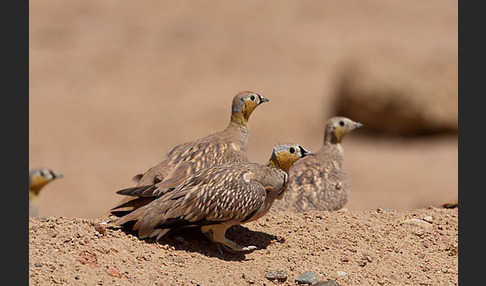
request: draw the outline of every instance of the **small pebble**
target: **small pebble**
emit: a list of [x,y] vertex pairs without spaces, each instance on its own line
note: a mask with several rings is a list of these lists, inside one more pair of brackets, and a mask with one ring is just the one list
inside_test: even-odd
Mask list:
[[337,271],[337,275],[340,276],[345,276],[348,274],[346,272],[342,271]]
[[413,219],[408,219],[402,222],[402,224],[407,224],[421,227],[427,229],[431,228],[431,224],[423,220],[415,218],[411,218]]
[[57,232],[53,230],[48,230],[47,234],[48,233],[52,238],[55,238],[57,236]]
[[265,276],[268,280],[272,280],[270,281],[276,280],[280,282],[285,282],[287,279],[287,274],[285,271],[279,270],[271,270],[267,272]]
[[74,278],[76,279],[74,280],[79,280],[80,279],[80,275],[78,274],[77,275],[76,274]]
[[307,284],[312,285],[312,284],[317,282],[318,280],[318,275],[313,272],[304,272],[304,273],[297,277],[295,280],[298,284]]
[[433,223],[433,219],[432,216],[424,216],[423,220],[429,223]]
[[42,267],[42,264],[40,263],[35,263],[34,266],[37,267]]

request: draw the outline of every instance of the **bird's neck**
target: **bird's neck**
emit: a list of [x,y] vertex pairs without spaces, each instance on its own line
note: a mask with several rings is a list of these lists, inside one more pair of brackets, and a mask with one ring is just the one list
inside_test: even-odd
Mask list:
[[319,151],[315,153],[315,156],[326,158],[326,160],[330,158],[338,159],[342,159],[344,155],[344,151],[342,145],[340,144],[335,144],[329,143],[331,144],[324,144]]
[[276,157],[272,155],[272,156],[267,164],[268,167],[279,169],[283,171],[288,174],[291,164],[287,164],[287,162],[285,162],[282,164],[278,161]]
[[48,181],[44,182],[32,183],[29,185],[29,193],[31,193],[37,195],[38,195],[40,191],[48,182]]
[[244,145],[246,145],[247,141],[247,138],[249,134],[248,128],[246,123],[244,124],[237,122],[239,121],[234,121],[232,119],[226,129],[227,132],[230,132],[237,135],[242,139],[243,139],[243,142],[240,142]]
[[330,130],[326,129],[323,142],[325,144],[323,145],[334,144],[338,144],[338,146],[341,142],[341,136],[336,136],[335,132],[334,132]]
[[29,203],[35,201],[38,197],[38,192],[34,193],[36,192],[33,192],[30,188],[29,191]]
[[268,161],[267,166],[272,168],[276,168],[280,169],[278,162],[279,161],[274,160],[273,157]]
[[230,125],[241,126],[247,128],[248,122],[248,118],[241,112],[233,112],[231,116]]

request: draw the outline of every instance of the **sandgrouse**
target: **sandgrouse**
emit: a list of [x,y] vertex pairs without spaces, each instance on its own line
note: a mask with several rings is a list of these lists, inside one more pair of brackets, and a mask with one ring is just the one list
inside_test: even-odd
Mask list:
[[[214,133],[209,136],[175,146],[168,153],[164,160],[144,173],[136,175],[133,180],[137,182],[137,186],[141,186],[152,185],[161,182],[165,183],[161,189],[167,190],[177,185],[187,177],[202,169],[226,163],[241,162],[247,162],[247,146],[249,134],[248,127],[248,121],[253,111],[261,104],[270,101],[256,92],[248,91],[242,91],[235,95],[232,101],[231,116],[229,124],[224,130]],[[146,198],[148,197],[134,199],[129,197],[122,200],[125,204],[124,208],[119,210],[119,212],[128,212],[149,202],[154,198]]]
[[226,230],[233,225],[246,223],[258,219],[267,213],[275,199],[282,199],[288,177],[288,170],[295,161],[309,154],[302,146],[293,144],[275,146],[267,165],[246,162],[242,162],[220,165],[198,171],[170,191],[160,189],[163,183],[158,183],[150,186],[136,187],[117,191],[118,194],[140,197],[152,197],[156,194],[163,194],[151,202],[119,218],[115,223],[119,225],[131,227],[132,231],[137,231],[140,239],[154,237],[158,240],[172,230],[176,230],[187,227],[201,227],[201,231],[213,242],[220,243],[230,251],[250,251],[257,248],[253,246],[243,247],[225,237]]
[[55,180],[63,177],[63,175],[46,168],[40,168],[34,169],[29,173],[29,216],[38,216],[38,210],[36,205],[35,207],[35,200],[37,199],[40,192],[44,186],[51,182]]
[[287,186],[287,190],[283,199],[275,204],[275,210],[281,210],[283,209],[298,212],[302,212],[310,210],[327,210],[329,211],[341,209],[348,201],[348,180],[347,175],[343,167],[343,148],[341,144],[343,137],[353,130],[362,126],[362,124],[345,117],[332,117],[326,124],[324,136],[324,143],[320,150],[294,164],[290,170],[289,175],[289,182]]

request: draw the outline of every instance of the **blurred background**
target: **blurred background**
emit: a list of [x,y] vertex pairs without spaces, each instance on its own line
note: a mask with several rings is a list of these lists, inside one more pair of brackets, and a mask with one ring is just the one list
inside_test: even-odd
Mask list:
[[322,145],[324,124],[331,115],[344,115],[367,125],[344,139],[345,165],[351,180],[351,191],[347,209],[354,210],[377,208],[409,209],[438,205],[456,200],[458,188],[457,108],[458,90],[458,1],[444,0],[276,1],[192,1],[32,0],[30,4],[29,168],[48,167],[64,174],[64,178],[47,185],[39,200],[39,216],[100,217],[121,198],[114,191],[132,186],[132,176],[160,162],[171,147],[225,128],[229,120],[232,97],[240,90],[254,90],[269,98],[271,102],[258,108],[250,119],[249,159],[255,162],[265,163],[276,143],[295,142],[315,151]]

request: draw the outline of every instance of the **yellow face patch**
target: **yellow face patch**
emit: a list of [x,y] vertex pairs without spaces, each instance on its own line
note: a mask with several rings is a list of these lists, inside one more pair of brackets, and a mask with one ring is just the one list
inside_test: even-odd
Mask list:
[[339,126],[335,126],[333,131],[334,135],[338,140],[338,141],[342,141],[340,140],[346,135],[349,131],[350,130],[344,127]]
[[293,154],[287,151],[282,151],[277,154],[276,158],[278,162],[278,164],[283,171],[288,172],[293,163],[295,163],[300,157],[295,153],[293,153]]
[[258,105],[257,101],[255,100],[253,101],[249,99],[248,99],[244,101],[242,112],[244,116],[244,117],[247,121],[254,110],[255,110]]
[[30,178],[29,185],[29,189],[37,193],[47,184],[51,181],[51,180],[44,177],[39,174],[36,174]]

